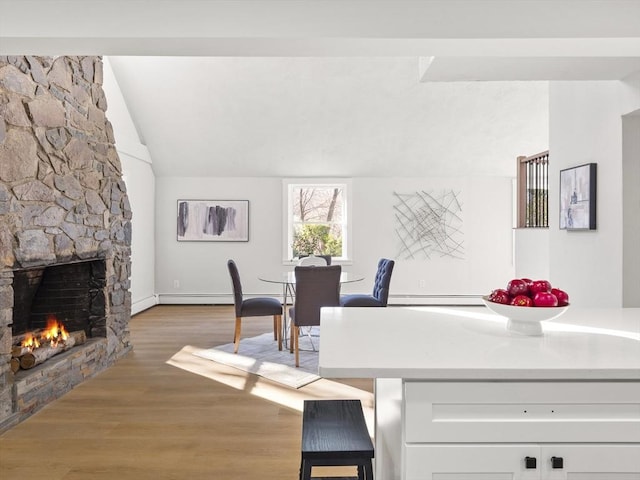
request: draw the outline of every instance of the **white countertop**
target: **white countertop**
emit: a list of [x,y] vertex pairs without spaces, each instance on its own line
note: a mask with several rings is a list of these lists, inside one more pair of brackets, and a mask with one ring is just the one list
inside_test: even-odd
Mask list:
[[323,308],[321,322],[321,345],[319,357],[319,374],[326,378],[381,378],[475,380],[640,380],[640,308],[612,309],[581,309],[572,307],[558,319],[542,323],[543,336],[524,336],[508,332],[505,327],[507,320],[482,307],[419,307],[353,308]]

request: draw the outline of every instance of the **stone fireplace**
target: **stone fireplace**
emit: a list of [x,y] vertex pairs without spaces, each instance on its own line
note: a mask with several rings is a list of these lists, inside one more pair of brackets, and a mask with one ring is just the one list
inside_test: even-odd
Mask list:
[[[37,57],[33,56],[0,56],[0,432],[19,422],[86,379],[107,368],[129,351],[130,275],[131,212],[111,126],[105,115],[107,105],[102,86],[102,58],[92,56]],[[50,313],[69,323],[69,329],[86,331],[88,341],[30,370],[13,373],[10,366],[13,337],[40,327]]]

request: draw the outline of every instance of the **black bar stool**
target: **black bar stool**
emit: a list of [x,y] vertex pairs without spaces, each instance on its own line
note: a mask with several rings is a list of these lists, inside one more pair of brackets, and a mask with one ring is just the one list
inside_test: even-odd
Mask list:
[[299,480],[309,480],[316,477],[311,477],[312,466],[357,466],[359,480],[373,480],[372,458],[374,457],[374,448],[368,432],[360,400],[304,400],[302,439],[302,455]]

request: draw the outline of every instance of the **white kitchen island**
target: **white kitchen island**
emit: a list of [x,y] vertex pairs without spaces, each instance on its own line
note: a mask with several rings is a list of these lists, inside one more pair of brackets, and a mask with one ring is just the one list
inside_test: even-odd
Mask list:
[[375,471],[378,480],[512,480],[640,480],[640,309],[570,309],[560,318],[543,324],[543,336],[531,337],[506,332],[506,320],[483,307],[392,307],[384,308],[326,308],[322,309],[319,372],[325,378],[375,378]]

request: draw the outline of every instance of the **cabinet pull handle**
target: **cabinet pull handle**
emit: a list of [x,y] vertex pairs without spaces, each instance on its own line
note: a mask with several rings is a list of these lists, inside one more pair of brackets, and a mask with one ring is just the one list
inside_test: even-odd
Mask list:
[[536,457],[532,457],[526,456],[525,459],[525,465],[526,469],[536,469],[537,467],[537,462]]
[[551,459],[552,468],[555,469],[562,469],[563,467],[563,457],[558,457],[552,456]]

